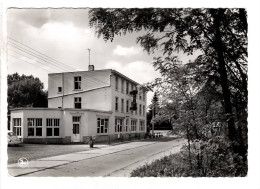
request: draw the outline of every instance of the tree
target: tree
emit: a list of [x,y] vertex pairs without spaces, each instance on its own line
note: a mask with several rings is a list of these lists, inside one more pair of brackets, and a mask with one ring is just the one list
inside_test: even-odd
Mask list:
[[[205,77],[205,81],[209,81],[218,93],[221,93],[222,102],[226,121],[228,124],[228,138],[235,144],[238,139],[241,138],[238,126],[235,116],[236,111],[240,116],[247,117],[247,17],[245,9],[168,9],[148,8],[146,9],[94,9],[90,10],[90,26],[95,27],[98,37],[102,36],[105,41],[110,40],[112,41],[115,36],[133,32],[146,31],[146,34],[137,38],[137,42],[149,53],[153,53],[157,49],[163,52],[162,56],[156,58],[154,63],[155,67],[159,65],[162,72],[167,69],[168,65],[175,66],[176,62],[176,58],[172,53],[181,51],[185,54],[189,55],[195,53],[201,54],[194,60],[194,66],[198,67],[203,77]],[[234,146],[234,150],[245,157],[246,150],[239,151],[245,145],[241,143]],[[239,108],[236,103],[239,101],[240,103]]]
[[8,106],[9,108],[28,107],[47,107],[48,103],[47,96],[47,91],[43,91],[43,84],[38,78],[31,75],[30,76],[22,75],[21,76],[17,73],[15,73],[11,75],[8,75],[7,79],[8,83]]

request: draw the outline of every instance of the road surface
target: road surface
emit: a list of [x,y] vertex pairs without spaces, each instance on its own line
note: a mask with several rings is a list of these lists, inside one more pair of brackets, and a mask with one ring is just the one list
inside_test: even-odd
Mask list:
[[55,177],[97,177],[101,176],[106,177],[108,176],[113,177],[129,177],[131,172],[138,167],[167,155],[178,152],[185,141],[180,139],[165,138],[158,141],[141,141],[133,142],[91,150],[92,151],[82,151],[68,154],[38,159],[29,162],[28,167],[24,168],[20,168],[17,164],[8,164],[9,174],[13,176],[34,177],[48,177],[46,176]]

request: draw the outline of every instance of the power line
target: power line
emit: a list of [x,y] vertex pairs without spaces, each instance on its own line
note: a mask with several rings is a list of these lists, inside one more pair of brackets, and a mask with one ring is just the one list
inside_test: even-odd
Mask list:
[[31,55],[32,56],[36,57],[42,60],[45,60],[43,61],[50,63],[48,62],[53,62],[55,64],[59,65],[60,67],[64,67],[64,69],[67,69],[70,70],[74,68],[71,68],[68,66],[67,65],[58,63],[58,64],[54,61],[50,60],[45,57],[35,53],[29,50],[17,45],[18,44],[11,43],[13,42],[8,42],[8,46],[9,45],[26,53]]
[[[39,55],[29,50],[17,45],[17,44],[14,43],[9,41],[9,44],[14,47],[30,55],[31,56],[35,57],[45,62],[53,65],[57,67],[66,71],[69,69],[76,71],[75,69],[52,58],[24,44],[10,37],[7,37],[14,41],[26,47],[27,48],[31,49],[36,52],[40,54],[42,54],[41,55]],[[89,79],[98,84],[100,83],[108,85],[106,84],[109,84],[105,82],[93,77],[89,76],[88,77],[84,76],[82,76]],[[53,63],[49,62],[50,60],[47,59],[51,59],[52,62],[56,62],[60,65],[56,65],[56,63]],[[25,55],[20,54],[21,53],[15,52],[17,53],[23,56],[25,56]],[[28,59],[29,57],[26,56]],[[44,56],[40,56],[42,55],[43,55]],[[48,58],[45,58],[46,57]],[[70,71],[72,70],[69,70]]]
[[[25,60],[23,60],[14,56],[10,54],[7,54],[10,56],[18,60],[23,61],[32,65],[36,66],[38,66],[34,64]],[[45,68],[41,67],[41,68],[47,70],[45,71],[50,71]]]
[[52,60],[53,61],[54,61],[61,64],[62,65],[63,65],[73,70],[75,70],[75,69],[65,64],[58,61],[53,58],[46,55],[30,47],[14,39],[10,37],[7,37],[10,39],[22,45],[23,46],[24,46],[42,55]]

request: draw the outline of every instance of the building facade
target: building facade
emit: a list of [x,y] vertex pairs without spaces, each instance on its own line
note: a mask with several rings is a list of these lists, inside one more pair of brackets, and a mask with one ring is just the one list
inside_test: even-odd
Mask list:
[[19,108],[11,110],[11,128],[21,139],[24,143],[59,143],[88,142],[90,137],[94,137],[96,141],[109,142],[113,140],[130,140],[133,138],[139,138],[144,137],[146,130],[146,96],[147,90],[133,80],[116,71],[111,69],[101,70],[95,70],[91,66],[89,71],[57,73],[49,74],[48,79],[48,108]]

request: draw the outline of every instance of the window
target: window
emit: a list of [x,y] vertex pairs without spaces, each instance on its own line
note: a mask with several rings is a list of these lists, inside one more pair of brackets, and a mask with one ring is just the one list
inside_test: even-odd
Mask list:
[[145,91],[143,91],[143,101],[147,100],[145,98]]
[[108,121],[110,121],[106,118],[107,119],[101,118],[97,118],[97,133],[101,133],[100,134],[104,133],[108,133]]
[[136,131],[137,125],[136,127],[137,123],[137,120],[131,120],[131,131]]
[[115,100],[115,111],[118,111],[118,97],[116,97]]
[[126,94],[129,94],[129,83],[127,81],[126,86]]
[[60,119],[47,118],[46,121],[46,136],[59,136],[60,134],[60,127],[59,129],[60,123]]
[[42,119],[40,118],[28,118],[27,120],[28,132],[28,136],[42,136]]
[[61,93],[62,91],[62,87],[58,87],[58,93]]
[[128,132],[129,120],[130,119],[126,118],[125,131],[126,132]]
[[115,132],[117,133],[118,132],[122,132],[123,126],[123,121],[125,120],[117,118],[115,120]]
[[75,97],[74,100],[75,108],[77,109],[81,109],[81,97]]
[[139,115],[142,115],[142,105],[140,103],[139,108]]
[[139,100],[142,100],[141,92],[139,92]]
[[81,76],[78,76],[74,77],[74,89],[77,90],[81,89]]
[[145,105],[143,105],[143,116],[145,116]]
[[126,103],[126,111],[128,114],[129,110],[129,100],[127,100]]
[[145,130],[145,123],[144,125],[145,122],[144,121],[140,121],[140,131],[144,132]]
[[79,116],[73,116],[72,118],[72,122],[80,122],[80,118],[82,117]]
[[121,92],[124,93],[124,80],[122,78],[121,83]]
[[16,136],[22,136],[21,131],[21,118],[13,118],[13,132],[14,132]]
[[118,77],[116,77],[115,82],[116,82],[115,85],[115,90],[118,90]]
[[124,112],[124,99],[121,99],[121,112]]
[[134,89],[134,85],[132,83],[131,87],[131,91],[135,90]]

